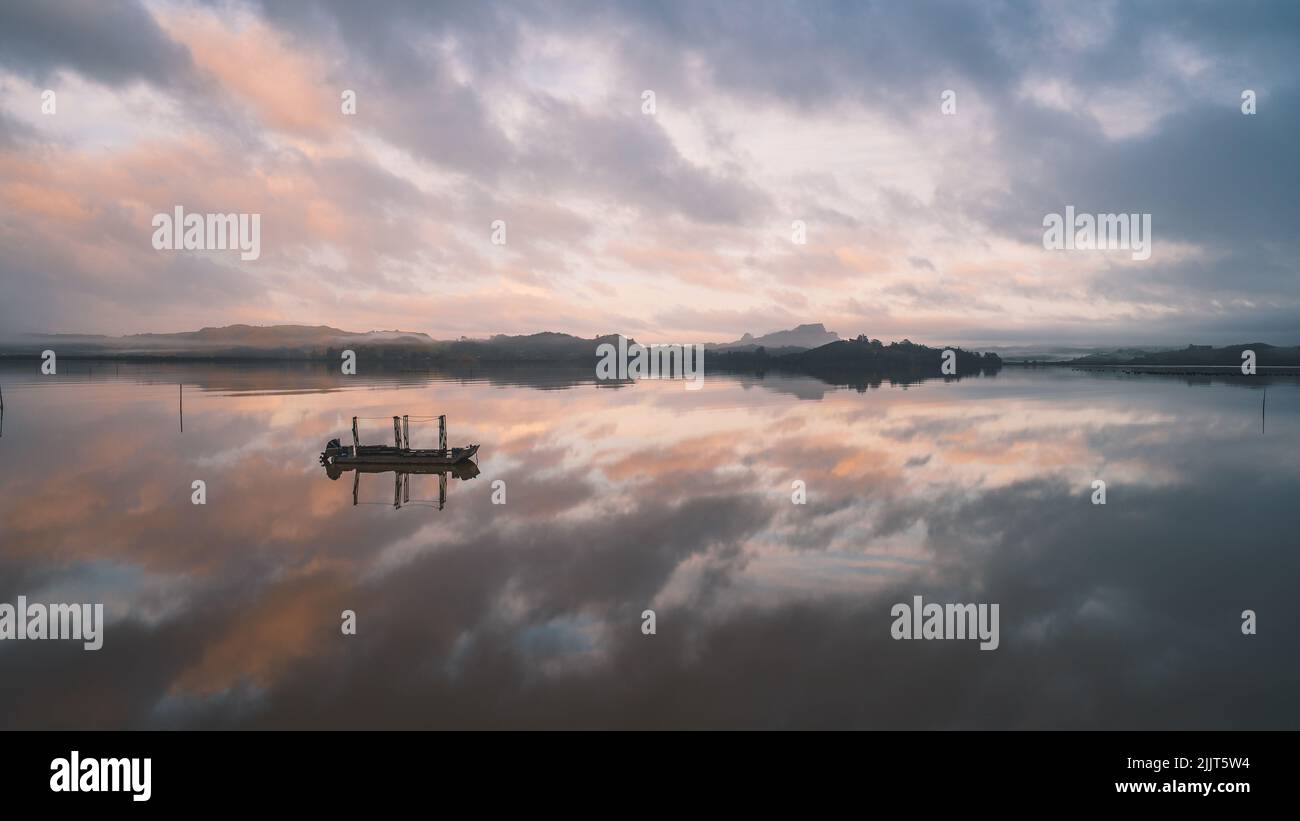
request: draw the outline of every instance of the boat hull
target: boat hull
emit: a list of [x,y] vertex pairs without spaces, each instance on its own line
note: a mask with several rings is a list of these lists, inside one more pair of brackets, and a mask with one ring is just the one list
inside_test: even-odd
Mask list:
[[421,466],[445,466],[456,465],[470,460],[477,452],[479,446],[475,444],[462,448],[452,448],[445,450],[430,450],[398,448],[389,446],[362,446],[355,451],[352,447],[329,448],[320,456],[323,464],[333,464],[342,467],[384,467],[390,469],[406,467],[415,468]]

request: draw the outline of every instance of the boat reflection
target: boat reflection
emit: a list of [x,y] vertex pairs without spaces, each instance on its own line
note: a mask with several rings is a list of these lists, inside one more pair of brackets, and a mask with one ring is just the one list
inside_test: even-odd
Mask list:
[[[344,472],[353,472],[352,500],[354,506],[361,504],[387,504],[375,502],[363,502],[359,500],[361,474],[375,474],[392,473],[394,477],[393,508],[398,509],[407,506],[437,507],[440,511],[446,506],[448,477],[464,481],[477,477],[480,473],[478,465],[472,461],[464,461],[450,465],[403,465],[400,469],[379,465],[347,465],[334,462],[325,465],[326,475],[332,480],[338,480]],[[410,478],[412,474],[421,475],[438,475],[438,500],[410,499]]]

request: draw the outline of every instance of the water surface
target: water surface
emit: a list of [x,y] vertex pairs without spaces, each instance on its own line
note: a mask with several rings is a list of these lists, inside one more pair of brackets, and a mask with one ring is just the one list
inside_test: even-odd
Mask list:
[[[1296,512],[1300,496],[1300,388],[1294,379],[1269,382],[1264,424],[1262,381],[1005,369],[995,377],[851,390],[803,377],[710,375],[701,392],[667,381],[603,387],[581,372],[386,373],[345,377],[314,366],[183,366],[61,362],[59,376],[40,377],[37,362],[0,366],[5,409],[0,440],[0,601],[105,602],[108,620],[103,650],[86,653],[77,642],[0,642],[0,727],[712,727],[1009,728],[1300,727]],[[396,508],[392,474],[362,476],[354,506],[351,473],[332,481],[316,460],[328,438],[349,439],[350,417],[362,416],[363,442],[391,442],[391,415],[449,415],[451,444],[481,443],[478,476],[448,481],[441,510],[437,476],[414,476]],[[890,607],[917,594],[929,601],[999,603],[1001,647],[981,652],[973,641],[892,641]],[[436,443],[436,424],[413,425],[416,445]],[[1258,635],[1241,635],[1241,612],[1257,611]],[[341,611],[356,611],[357,636],[341,635]],[[1091,504],[1093,480],[1107,482],[1107,505]],[[192,481],[206,482],[207,505],[191,504]],[[656,611],[657,634],[642,635],[643,610]],[[793,482],[805,483],[807,504],[792,503]],[[505,504],[492,504],[496,481],[504,482]]]

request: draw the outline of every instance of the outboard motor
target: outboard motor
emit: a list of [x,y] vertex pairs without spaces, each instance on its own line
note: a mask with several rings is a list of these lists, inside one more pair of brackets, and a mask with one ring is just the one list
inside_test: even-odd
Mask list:
[[339,439],[333,439],[327,442],[326,448],[320,455],[320,464],[327,466],[331,466],[335,458],[341,454],[343,450]]

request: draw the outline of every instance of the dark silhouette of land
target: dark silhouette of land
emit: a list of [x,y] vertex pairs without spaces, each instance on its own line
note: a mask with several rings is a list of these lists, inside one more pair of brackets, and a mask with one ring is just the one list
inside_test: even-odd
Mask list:
[[728,343],[706,345],[706,349],[712,352],[752,352],[761,347],[765,349],[769,355],[777,355],[816,348],[840,340],[839,334],[827,330],[822,323],[800,325],[793,329],[775,332],[756,337],[746,332],[741,339]]
[[1078,367],[1124,367],[1129,369],[1153,372],[1171,368],[1239,368],[1242,364],[1244,351],[1254,351],[1256,367],[1300,367],[1300,346],[1280,347],[1260,342],[1216,347],[1206,345],[1188,345],[1185,349],[1151,352],[1094,354],[1066,361],[1062,364]]
[[[554,332],[519,335],[497,335],[482,339],[437,340],[423,333],[394,330],[357,333],[326,326],[277,325],[265,326],[234,325],[191,332],[118,336],[62,334],[33,334],[0,343],[0,356],[29,358],[53,349],[60,358],[124,360],[338,360],[344,350],[354,351],[358,359],[417,365],[526,364],[593,364],[603,343],[618,346],[620,335],[611,334],[589,338]],[[806,360],[783,360],[783,365],[802,369],[801,361],[817,368],[914,362],[927,358],[926,348],[906,341],[882,349],[879,341],[859,351],[856,341],[845,341],[818,322],[756,337],[747,333],[736,342],[704,345],[711,359],[734,355],[740,363],[748,353],[769,361],[819,350],[823,352]],[[637,341],[627,337],[626,345]]]
[[594,362],[597,347],[603,343],[617,344],[617,334],[587,339],[566,334],[549,332],[516,336],[499,335],[484,339],[436,340],[424,333],[393,330],[357,333],[326,326],[277,325],[265,326],[234,325],[191,332],[160,334],[138,334],[118,337],[66,334],[33,334],[0,343],[0,356],[23,359],[41,355],[44,350],[54,350],[60,359],[219,361],[339,361],[344,351],[353,351],[359,361],[378,361],[400,365],[442,365],[488,363],[521,364],[567,364]]
[[717,370],[762,374],[772,371],[810,375],[834,384],[876,388],[885,379],[898,384],[937,378],[956,378],[995,374],[1002,366],[1002,360],[994,353],[979,353],[953,347],[955,368],[953,374],[945,374],[942,369],[944,349],[916,344],[907,339],[886,344],[877,339],[869,339],[864,335],[851,340],[839,340],[813,349],[773,354],[761,347],[751,351],[735,351],[715,353],[710,360],[710,367]]
[[[438,369],[471,376],[477,368],[517,370],[521,375],[539,367],[571,370],[576,381],[586,381],[579,373],[597,363],[600,345],[619,345],[620,335],[610,334],[588,338],[558,332],[437,340],[424,333],[395,330],[358,333],[327,326],[280,325],[270,326],[234,325],[191,332],[119,336],[63,334],[32,334],[0,341],[0,360],[31,359],[53,349],[61,360],[97,360],[145,362],[304,363],[339,363],[345,350],[354,352],[358,361],[396,371]],[[705,344],[709,369],[757,375],[779,372],[811,376],[837,385],[875,386],[883,379],[899,382],[993,374],[1006,364],[997,353],[968,351],[954,346],[955,374],[941,372],[943,348],[903,341],[886,343],[863,336],[844,340],[818,322],[759,336],[748,334],[731,343]],[[1053,362],[1015,362],[1149,373],[1221,373],[1241,366],[1243,350],[1254,351],[1258,368],[1272,369],[1300,368],[1300,348],[1253,343],[1216,348],[1206,345],[1190,345],[1180,350],[1121,348]]]

